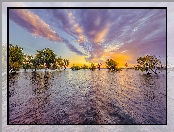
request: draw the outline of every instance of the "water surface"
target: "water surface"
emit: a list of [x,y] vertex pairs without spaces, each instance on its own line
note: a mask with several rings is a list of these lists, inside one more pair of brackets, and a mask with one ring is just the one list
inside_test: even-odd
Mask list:
[[12,124],[166,124],[166,75],[164,71],[157,76],[155,75],[149,76],[141,74],[142,72],[129,69],[129,70],[124,69],[122,72],[110,72],[105,69],[93,71],[87,70],[72,71],[69,69],[61,72],[55,71],[50,72],[38,71],[34,73],[30,71],[26,72],[20,72],[9,76],[9,123]]

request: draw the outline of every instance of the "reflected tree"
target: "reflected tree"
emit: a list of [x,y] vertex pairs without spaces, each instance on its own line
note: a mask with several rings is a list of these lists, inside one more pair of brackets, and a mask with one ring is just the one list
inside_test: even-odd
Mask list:
[[156,97],[155,90],[157,90],[159,87],[157,83],[158,83],[157,78],[158,80],[158,75],[154,75],[150,76],[145,74],[144,76],[143,74],[143,79],[145,79],[141,82],[145,83],[143,85],[143,89],[144,93],[142,94],[144,94],[144,98],[149,101],[153,101],[155,98]]

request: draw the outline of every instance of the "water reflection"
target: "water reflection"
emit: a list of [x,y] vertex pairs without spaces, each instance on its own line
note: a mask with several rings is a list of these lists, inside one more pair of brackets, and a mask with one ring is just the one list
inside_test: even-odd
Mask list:
[[86,70],[73,71],[69,70],[58,72],[59,71],[48,72],[40,71],[36,72],[20,73],[9,77],[9,90],[12,92],[14,88],[16,93],[10,96],[10,123],[15,124],[21,123],[34,124],[161,124],[166,122],[166,83],[165,74],[161,74],[158,76],[150,76],[142,75],[141,72],[130,70],[124,70],[120,72],[109,72],[103,69],[94,71]]
[[10,86],[9,93],[9,97],[13,97],[16,93],[15,88],[15,86],[19,79],[19,73],[10,73],[9,76],[9,88]]
[[154,91],[158,89],[156,82],[156,80],[160,77],[158,75],[154,75],[148,76],[150,75],[144,75],[143,77],[144,79],[143,84],[144,88],[143,86],[144,92],[144,98],[148,101],[155,101],[153,100],[157,97],[156,96]]
[[31,82],[32,89],[35,94],[39,94],[43,93],[50,88],[51,83],[49,81],[51,80],[52,76],[52,74],[48,72],[43,73],[41,72],[32,72],[31,75],[31,80],[32,84]]

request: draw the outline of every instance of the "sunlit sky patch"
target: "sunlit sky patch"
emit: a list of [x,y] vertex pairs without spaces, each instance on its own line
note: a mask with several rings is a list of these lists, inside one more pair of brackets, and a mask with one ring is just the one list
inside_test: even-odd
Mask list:
[[113,59],[119,63],[121,67],[126,63],[132,65],[136,64],[136,58],[147,54],[152,55],[160,56],[164,64],[166,61],[166,9],[10,9],[9,14],[9,42],[15,45],[18,45],[24,48],[25,53],[34,55],[36,51],[48,47],[53,50],[59,56],[69,59],[71,65],[76,64],[80,65],[84,64],[95,63],[99,63],[99,62],[104,64],[106,59]]

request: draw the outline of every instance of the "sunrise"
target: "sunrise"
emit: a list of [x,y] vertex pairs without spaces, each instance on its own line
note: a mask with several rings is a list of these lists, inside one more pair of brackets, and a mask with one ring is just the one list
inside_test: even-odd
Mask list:
[[164,64],[165,64],[166,50],[166,18],[165,20],[166,11],[163,9],[153,9],[155,10],[147,9],[107,9],[109,10],[101,9],[40,9],[9,9],[10,29],[9,33],[10,39],[10,43],[12,44],[21,46],[26,54],[36,54],[36,50],[40,50],[48,47],[53,50],[59,56],[65,57],[71,61],[70,65],[77,63],[75,62],[88,64],[91,63],[105,63],[105,60],[111,58],[117,61],[122,67],[126,62],[132,65],[136,63],[136,58],[147,54],[159,56],[161,57]]
[[[9,29],[8,33],[9,43],[7,47],[9,52],[8,57],[9,85],[9,124],[166,124],[166,31],[166,8],[134,8],[103,8],[30,8],[8,8],[8,15]],[[12,107],[15,103],[16,107]]]

